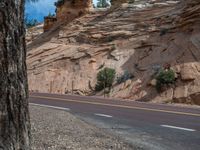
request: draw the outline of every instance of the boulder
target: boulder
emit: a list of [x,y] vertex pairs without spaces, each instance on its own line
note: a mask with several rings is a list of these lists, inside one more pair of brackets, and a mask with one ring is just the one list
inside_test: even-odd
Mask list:
[[189,97],[191,97],[191,100],[192,104],[200,105],[200,92],[198,93],[193,94]]
[[174,94],[173,99],[176,99],[174,100],[178,99],[182,99],[187,97],[188,95],[188,87],[186,86],[178,86],[180,87],[176,87],[174,91]]
[[156,81],[157,83],[156,79],[153,79],[147,84],[151,86],[156,86]]
[[173,98],[173,91],[174,93],[173,88],[170,88],[165,91],[159,94],[158,93],[156,97],[151,100],[156,103],[161,103],[170,102]]
[[196,78],[197,73],[197,69],[194,63],[185,63],[181,65],[181,70],[180,72],[181,78],[184,82],[185,81],[195,80]]

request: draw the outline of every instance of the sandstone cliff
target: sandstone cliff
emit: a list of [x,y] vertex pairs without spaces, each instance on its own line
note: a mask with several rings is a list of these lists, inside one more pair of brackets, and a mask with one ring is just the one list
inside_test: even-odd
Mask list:
[[[122,6],[112,8],[106,11],[95,11],[81,17],[69,23],[63,23],[46,33],[41,35],[28,46],[27,63],[28,67],[29,85],[31,91],[59,93],[70,93],[73,85],[74,90],[77,94],[88,95],[92,93],[96,82],[96,73],[104,66],[115,68],[118,75],[127,70],[134,75],[134,78],[123,83],[114,86],[109,96],[145,101],[160,102],[179,102],[196,104],[200,104],[200,65],[199,61],[200,57],[200,22],[199,18],[200,14],[200,1],[196,0],[187,1],[187,0],[178,1],[152,0],[145,0],[137,1],[133,4],[122,4]],[[153,85],[152,77],[156,67],[161,67],[166,63],[170,64],[176,73],[176,83],[161,93],[158,93]]]
[[55,2],[56,10],[56,16],[48,16],[44,18],[44,32],[49,31],[52,27],[61,22],[65,22],[64,21],[69,23],[70,22],[76,18],[77,18],[89,12],[92,8],[92,0],[57,0],[59,1]]

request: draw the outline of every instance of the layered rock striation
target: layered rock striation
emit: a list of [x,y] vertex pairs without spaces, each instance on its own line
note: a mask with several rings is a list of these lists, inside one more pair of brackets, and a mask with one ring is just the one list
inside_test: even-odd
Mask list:
[[70,21],[75,18],[83,15],[84,14],[88,13],[91,9],[92,7],[92,0],[61,0],[55,3],[56,9],[56,17],[58,21],[68,20]]
[[[106,11],[94,11],[68,23],[64,23],[52,31],[40,36],[30,44],[27,56],[27,60],[29,80],[29,86],[31,91],[59,93],[71,93],[72,89],[76,94],[87,95],[94,94],[94,89],[96,81],[96,73],[104,67],[110,67],[116,69],[118,77],[127,70],[135,77],[119,84],[115,83],[111,91],[110,96],[135,100],[157,102],[177,102],[195,104],[200,104],[200,65],[199,61],[200,57],[200,30],[199,28],[200,22],[199,18],[200,14],[200,2],[197,0],[186,1],[186,0],[177,1],[153,0],[136,1],[133,5],[125,3],[121,6],[112,8]],[[176,73],[176,80],[174,84],[168,87],[160,93],[156,91],[154,75],[157,68],[162,68],[166,64],[170,64],[171,69]]]
[[48,31],[58,22],[69,22],[76,18],[81,16],[89,12],[93,6],[92,5],[92,0],[57,0],[59,1],[55,2],[56,10],[56,16],[48,16],[44,18],[44,32]]
[[[111,0],[110,2],[112,6],[120,5],[124,3],[128,3],[130,1],[128,0]],[[135,0],[133,0],[133,1],[134,1]]]

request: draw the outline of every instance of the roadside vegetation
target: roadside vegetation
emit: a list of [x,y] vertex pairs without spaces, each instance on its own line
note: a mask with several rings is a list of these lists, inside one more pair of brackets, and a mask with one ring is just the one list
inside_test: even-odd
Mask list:
[[128,3],[131,4],[135,2],[135,0],[129,0]]
[[156,78],[156,89],[159,93],[160,92],[162,91],[164,87],[169,86],[170,86],[170,85],[175,83],[175,72],[171,69],[163,70],[162,68],[157,75]]
[[114,83],[115,84],[120,84],[125,82],[130,79],[134,78],[134,75],[128,71],[127,70],[122,73],[122,74],[117,77],[116,78],[116,73],[115,69],[111,68],[109,68],[105,67],[105,68],[100,70],[97,75],[97,82],[95,86],[95,91],[99,92],[100,91],[104,90],[104,94],[109,94]]
[[96,91],[100,91],[106,88],[108,88],[110,90],[112,86],[112,85],[114,82],[116,73],[115,69],[109,68],[108,69],[107,67],[103,69],[98,72],[97,77],[97,82],[95,88]]
[[126,70],[125,72],[124,70],[124,73],[118,77],[117,78],[117,84],[120,84],[130,79],[134,78],[134,75],[130,73],[130,72]]

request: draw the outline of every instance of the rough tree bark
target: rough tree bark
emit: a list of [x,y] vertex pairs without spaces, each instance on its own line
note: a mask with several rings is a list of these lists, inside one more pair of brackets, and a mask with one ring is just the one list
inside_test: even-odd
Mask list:
[[0,0],[0,150],[30,150],[30,126],[28,104],[28,94],[27,77],[25,60],[26,58],[25,37],[24,24],[23,20],[24,16],[24,0]]

